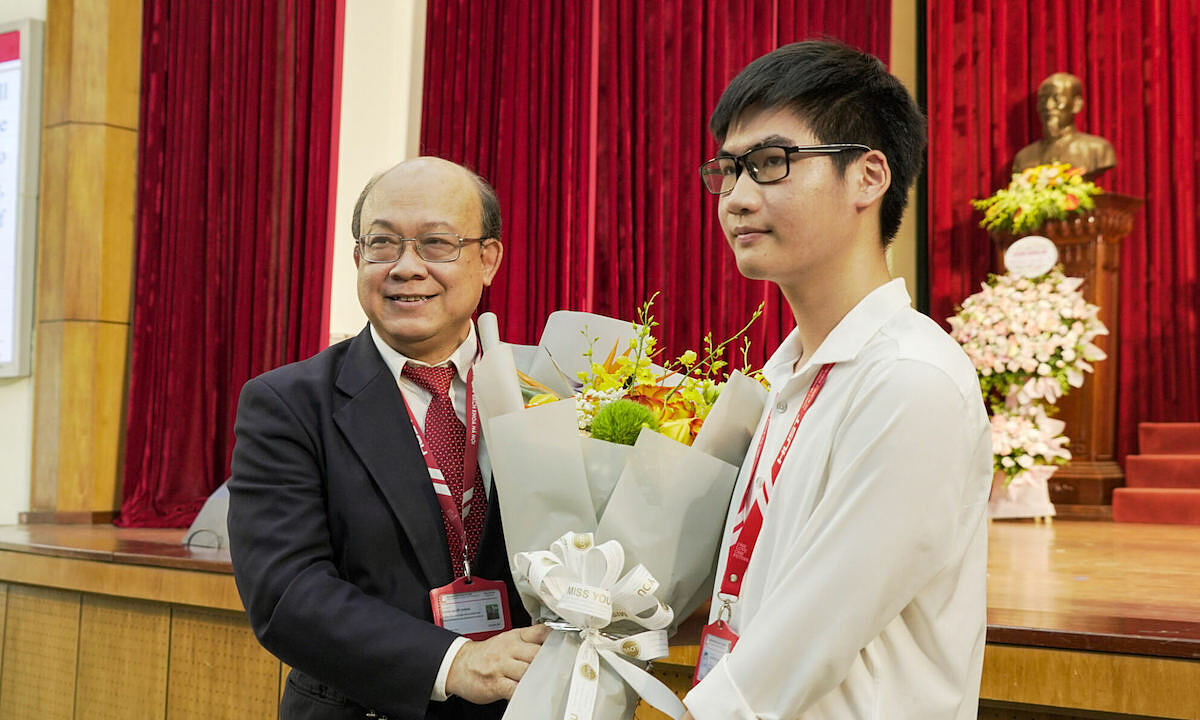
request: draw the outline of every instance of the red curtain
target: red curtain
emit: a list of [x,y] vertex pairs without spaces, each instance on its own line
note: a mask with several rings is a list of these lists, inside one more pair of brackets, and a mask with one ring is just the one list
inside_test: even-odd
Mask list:
[[940,321],[983,280],[989,268],[990,243],[968,201],[1008,184],[1012,155],[1042,133],[1033,102],[1038,83],[1054,71],[1068,71],[1082,78],[1085,103],[1077,122],[1081,130],[1106,137],[1115,147],[1119,166],[1100,178],[1105,189],[1145,198],[1146,203],[1122,247],[1118,407],[1118,456],[1135,452],[1138,421],[1200,421],[1200,239],[1197,226],[1200,165],[1200,51],[1200,0],[1085,0],[1017,1],[942,0],[928,3],[927,47],[930,129],[929,172],[929,265],[931,314]]
[[325,344],[328,291],[330,208],[342,14],[340,1],[145,0],[138,187],[136,280],[124,474],[124,499],[118,525],[187,527],[207,497],[227,476],[238,390],[247,379],[272,367],[311,355]]
[[698,346],[709,329],[720,339],[741,327],[761,300],[767,303],[766,315],[753,330],[752,360],[757,367],[793,326],[790,314],[774,286],[740,277],[716,223],[715,201],[701,189],[697,166],[716,151],[707,129],[708,116],[728,81],[749,61],[781,44],[815,36],[832,36],[885,58],[889,55],[891,0],[795,3],[776,0],[614,0],[560,3],[525,0],[454,1],[428,4],[421,151],[467,164],[496,184],[505,223],[506,258],[493,290],[485,297],[484,307],[499,314],[503,338],[516,342],[536,342],[547,314],[556,309],[574,309],[632,318],[635,307],[661,289],[655,309],[665,350],[673,355]]

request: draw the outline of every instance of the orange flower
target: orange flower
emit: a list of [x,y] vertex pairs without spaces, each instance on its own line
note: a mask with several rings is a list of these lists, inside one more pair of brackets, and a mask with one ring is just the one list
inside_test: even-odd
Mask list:
[[654,413],[660,424],[660,432],[685,444],[690,444],[704,422],[703,418],[696,417],[696,412],[689,402],[671,387],[659,386],[636,385],[628,391],[626,398],[637,402],[647,407]]
[[1079,199],[1073,194],[1067,193],[1064,198],[1064,206],[1065,210],[1070,211],[1077,209],[1079,206]]

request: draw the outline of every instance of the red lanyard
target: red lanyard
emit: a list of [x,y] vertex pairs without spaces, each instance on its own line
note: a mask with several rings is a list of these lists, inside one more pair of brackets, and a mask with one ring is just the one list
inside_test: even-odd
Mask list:
[[[435,457],[428,447],[423,431],[402,393],[401,393],[429,473],[434,490],[442,511],[462,545],[466,575],[470,577],[470,550],[467,546],[467,540],[460,508],[456,506],[453,496]],[[468,419],[466,437],[466,446],[464,450],[462,482],[464,492],[473,485],[478,463],[480,420],[473,392],[473,365],[468,371],[466,381],[466,414]],[[472,498],[472,502],[486,502],[486,498]],[[452,553],[453,551],[453,539],[447,538]]]
[[739,596],[741,584],[762,527],[764,510],[770,499],[770,495],[796,434],[798,427],[823,387],[827,377],[834,364],[828,362],[819,369],[789,430],[772,465],[769,482],[763,485],[761,501],[757,497],[752,501],[754,483],[770,424],[770,414],[766,419],[743,497],[739,509],[739,521],[734,528],[737,537],[729,548],[725,570],[721,585],[720,596],[731,596],[724,600],[727,604]]

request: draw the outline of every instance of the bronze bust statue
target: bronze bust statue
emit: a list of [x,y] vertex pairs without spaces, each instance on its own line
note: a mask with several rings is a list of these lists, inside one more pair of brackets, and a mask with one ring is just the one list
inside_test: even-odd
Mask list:
[[1064,162],[1083,169],[1087,179],[1093,179],[1102,172],[1116,165],[1115,153],[1111,144],[1101,137],[1080,132],[1075,128],[1074,121],[1083,104],[1081,81],[1077,77],[1060,71],[1049,76],[1039,86],[1037,97],[1037,110],[1042,123],[1043,138],[1027,146],[1018,152],[1013,161],[1013,173],[1035,166],[1055,162]]

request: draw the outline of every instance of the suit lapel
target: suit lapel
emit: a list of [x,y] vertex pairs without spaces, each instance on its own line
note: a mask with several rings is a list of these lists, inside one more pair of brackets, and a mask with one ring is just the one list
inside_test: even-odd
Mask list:
[[430,586],[435,587],[450,581],[452,572],[441,514],[410,420],[397,384],[375,347],[368,328],[360,333],[353,342],[337,378],[337,388],[350,398],[334,415],[334,420],[350,445],[362,461],[407,535]]

